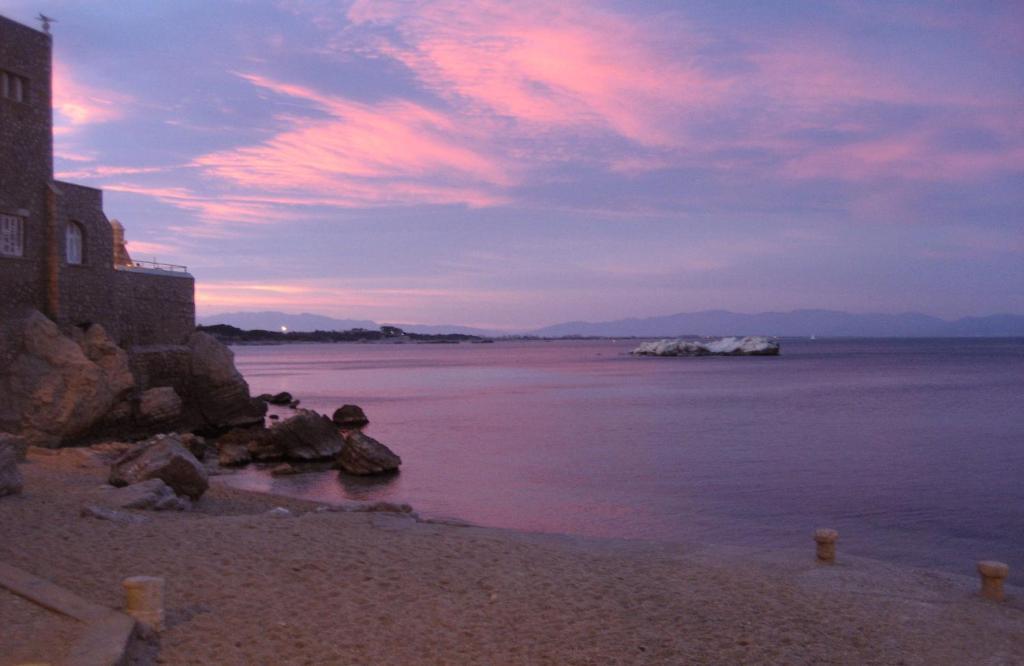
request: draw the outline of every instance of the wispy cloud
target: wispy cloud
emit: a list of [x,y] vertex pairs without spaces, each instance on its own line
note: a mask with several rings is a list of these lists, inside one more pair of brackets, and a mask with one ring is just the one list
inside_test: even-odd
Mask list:
[[109,122],[123,118],[127,114],[127,109],[133,102],[133,97],[125,93],[88,85],[76,77],[71,67],[65,62],[56,59],[53,68],[53,102],[55,113],[55,125],[58,132],[80,126]]
[[204,155],[193,163],[207,173],[241,187],[287,193],[292,200],[317,205],[327,202],[348,207],[418,203],[492,205],[505,200],[492,189],[513,182],[507,168],[498,160],[473,149],[461,135],[456,121],[440,112],[409,101],[397,100],[373,105],[357,103],[300,86],[282,83],[250,73],[240,76],[259,88],[311,104],[329,118],[281,118],[289,127],[263,143]]
[[703,40],[676,15],[643,20],[601,9],[592,3],[571,1],[555,3],[530,1],[512,4],[485,0],[405,3],[357,0],[347,14],[354,25],[383,25],[394,29],[399,38],[379,42],[380,51],[404,63],[432,91],[451,102],[533,126],[534,132],[550,128],[566,128],[578,131],[607,130],[644,145],[681,145],[677,120],[687,112],[714,104],[729,87],[729,81],[710,77],[693,63],[691,57]]

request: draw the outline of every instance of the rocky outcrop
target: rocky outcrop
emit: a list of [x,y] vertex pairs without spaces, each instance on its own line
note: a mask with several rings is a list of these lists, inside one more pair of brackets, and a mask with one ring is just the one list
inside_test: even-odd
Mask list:
[[258,433],[249,443],[249,451],[253,458],[257,460],[313,461],[334,459],[343,449],[345,442],[329,419],[313,411],[300,409],[297,415],[274,425],[268,429]]
[[139,396],[138,412],[140,420],[146,423],[157,424],[175,423],[182,415],[183,402],[176,392],[173,387],[157,387],[143,391]]
[[345,472],[356,475],[367,475],[384,473],[396,471],[401,464],[401,459],[383,444],[357,430],[346,434],[345,443],[337,460],[338,467]]
[[198,409],[207,427],[222,430],[254,424],[262,424],[266,406],[263,401],[251,398],[248,385],[236,368],[232,351],[207,333],[197,332],[190,337],[188,344],[191,356],[190,375],[188,398]]
[[170,510],[187,510],[191,507],[191,503],[186,497],[179,497],[169,485],[159,478],[152,478],[141,482],[110,490],[104,499],[105,503],[117,508],[153,510],[157,511]]
[[115,346],[100,325],[92,325],[80,338],[81,344],[62,334],[54,323],[38,312],[33,312],[9,329],[15,351],[11,364],[0,373],[0,395],[4,396],[0,410],[0,429],[20,434],[31,444],[51,447],[58,446],[63,441],[81,437],[107,420],[124,414],[128,396],[134,386],[126,353]]
[[362,408],[356,405],[346,404],[336,410],[331,418],[333,422],[339,429],[346,430],[360,429],[368,425],[369,421]]
[[8,495],[18,494],[22,491],[23,481],[21,473],[18,467],[18,451],[12,443],[8,442],[0,442],[0,497]]
[[669,357],[680,356],[707,356],[711,355],[728,356],[779,355],[780,347],[778,341],[765,337],[749,336],[740,338],[730,337],[707,341],[678,339],[674,340],[668,339],[643,343],[632,351],[632,355]]
[[196,500],[205,492],[209,484],[205,468],[182,444],[180,438],[174,435],[159,435],[140,446],[128,451],[115,461],[111,468],[109,483],[115,486],[125,486],[156,478],[160,479],[173,489],[175,493]]

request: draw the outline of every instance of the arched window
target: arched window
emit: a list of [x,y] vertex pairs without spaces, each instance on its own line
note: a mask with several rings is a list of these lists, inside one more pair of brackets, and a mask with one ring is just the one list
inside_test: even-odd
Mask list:
[[68,264],[83,264],[83,232],[81,226],[77,223],[73,222],[69,222],[66,229],[66,258]]

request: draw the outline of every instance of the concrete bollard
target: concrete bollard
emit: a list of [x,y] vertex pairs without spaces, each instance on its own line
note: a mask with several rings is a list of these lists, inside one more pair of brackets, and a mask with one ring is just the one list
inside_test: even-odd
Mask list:
[[1003,580],[1008,576],[1009,568],[1007,564],[995,561],[979,561],[977,564],[977,569],[981,577],[981,595],[986,598],[996,601],[1001,601],[1004,599]]
[[161,631],[164,627],[163,595],[164,579],[159,577],[143,576],[135,576],[124,579],[123,584],[125,592],[125,609],[127,613],[145,627],[155,631]]
[[834,563],[835,559],[836,549],[835,543],[838,538],[838,532],[833,529],[822,528],[816,530],[814,534],[814,539],[817,545],[816,550],[816,556],[818,561],[828,563]]

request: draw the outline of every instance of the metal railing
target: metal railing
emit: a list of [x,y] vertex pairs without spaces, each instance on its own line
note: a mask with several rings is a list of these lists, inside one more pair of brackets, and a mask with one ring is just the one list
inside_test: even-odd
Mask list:
[[125,267],[130,268],[136,268],[162,270],[165,271],[187,273],[188,271],[187,266],[173,264],[145,261],[133,260]]

